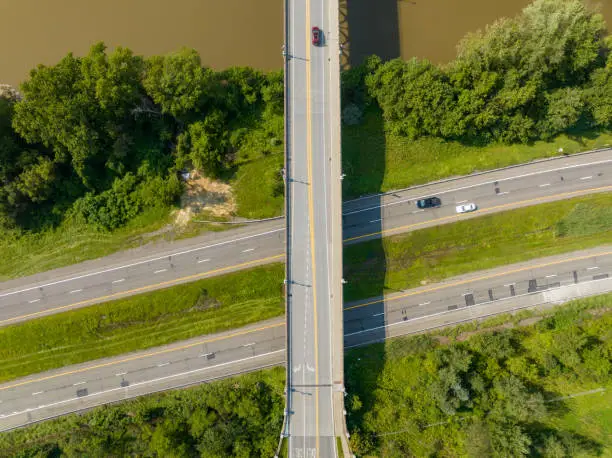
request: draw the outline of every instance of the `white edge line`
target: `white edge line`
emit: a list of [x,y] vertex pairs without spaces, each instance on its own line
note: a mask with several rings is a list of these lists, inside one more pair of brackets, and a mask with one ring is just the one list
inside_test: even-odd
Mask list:
[[[0,298],[9,296],[33,290],[39,288],[43,288],[76,280],[119,270],[160,260],[169,257],[179,256],[197,251],[216,247],[271,234],[285,230],[285,227],[226,241],[173,253],[165,254],[161,256],[111,268],[56,281],[30,287],[23,289],[0,294]],[[467,186],[436,192],[436,194],[445,194],[462,190],[481,186],[497,182],[508,181],[521,178],[575,168],[584,167],[612,162],[612,160],[603,160],[588,163],[538,171],[526,174],[489,181]],[[353,214],[380,208],[413,200],[417,200],[430,194],[423,195],[425,196],[413,197],[402,201],[363,209],[345,213],[341,216],[347,216]],[[372,198],[383,196],[389,193],[372,196],[364,196],[363,199]],[[404,192],[408,190],[389,191],[392,192]],[[464,178],[470,178],[469,175]]]
[[94,272],[56,281],[30,287],[27,288],[0,294],[0,298],[9,296],[41,288],[47,287],[72,281],[93,276],[148,263],[168,258],[191,253],[197,251],[222,246],[249,239],[263,236],[286,230],[283,228],[268,231],[239,238],[187,250],[168,254],[154,258],[144,260],[133,263]]
[[180,373],[174,374],[145,381],[133,383],[126,387],[120,387],[93,393],[86,396],[70,398],[65,400],[59,401],[53,403],[40,406],[36,408],[31,408],[18,412],[14,412],[11,414],[5,415],[4,418],[10,417],[31,411],[67,403],[73,401],[96,396],[120,390],[127,390],[134,387],[157,382],[165,380],[220,367],[243,362],[249,360],[271,355],[281,352],[285,352],[285,349],[281,349],[263,354],[249,357],[220,364],[192,370]]
[[[465,306],[460,308],[449,310],[445,310],[435,313],[418,317],[414,317],[406,320],[401,320],[381,326],[366,329],[347,334],[344,334],[343,338],[374,331],[401,324],[420,320],[432,317],[440,316],[446,314],[469,308],[473,308],[498,302],[506,301],[537,294],[540,294],[544,291],[536,291],[538,292],[527,293],[501,298],[494,301],[489,301],[478,303],[472,306]],[[485,316],[488,316],[503,313],[508,313],[514,310],[552,303],[552,301],[544,302],[522,306],[517,308],[493,313]],[[601,281],[606,279],[599,280],[592,280],[579,283],[579,285],[589,284],[595,282]],[[483,317],[470,317],[470,318],[456,322],[473,321]],[[607,293],[602,292],[596,294],[577,297],[576,299],[582,297],[591,297]],[[440,326],[436,326],[434,328],[452,326],[453,323],[445,323]],[[345,348],[351,348],[357,346],[362,346],[368,344],[359,344],[361,345],[345,346]],[[555,290],[563,288],[563,286],[556,288],[552,288],[549,290]],[[571,299],[566,302],[568,302],[575,299]]]
[[[585,167],[612,162],[612,159],[608,160],[604,160],[583,164],[579,164],[534,172],[500,179],[487,181],[471,185],[439,191],[432,191],[437,195],[446,194],[488,185],[498,182],[510,181],[522,178],[565,170],[574,168]],[[432,192],[419,196],[412,197],[386,204],[369,207],[344,213],[342,216],[346,216],[385,207],[399,204],[414,200],[418,200],[430,196]],[[402,190],[392,191],[382,194],[370,196],[365,196],[359,199],[377,198],[383,197],[394,192],[406,192],[410,191],[410,187]],[[470,178],[470,176],[468,175],[463,178]],[[352,202],[351,200],[344,203]]]
[[[197,251],[216,247],[271,234],[285,230],[285,227],[281,228],[226,241],[173,253],[165,254],[161,256],[94,272],[60,280],[5,293],[0,294],[0,298],[5,297],[40,288],[43,288],[76,280],[119,270],[160,260],[169,257],[173,257],[191,253]],[[612,162],[612,160],[603,160],[582,164],[577,164],[569,166],[533,172],[531,173],[489,181],[467,186],[436,192],[436,194],[444,194],[486,185],[497,182],[508,181],[536,175],[575,168],[584,167]],[[343,213],[342,216],[346,216],[384,207],[420,199],[429,195],[413,197],[400,201],[382,205],[370,207],[350,212]],[[371,196],[365,196],[361,199],[374,198],[386,195],[392,192],[405,192],[410,189],[391,191],[388,193]],[[355,198],[353,201],[360,200]],[[469,175],[464,178],[470,178]]]

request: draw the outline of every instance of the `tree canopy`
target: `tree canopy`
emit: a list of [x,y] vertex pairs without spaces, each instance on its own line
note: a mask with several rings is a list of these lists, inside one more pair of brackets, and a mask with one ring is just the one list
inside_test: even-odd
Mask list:
[[[373,67],[371,62],[366,62],[360,70],[351,70],[357,78],[364,73],[365,91],[376,100],[382,110],[390,132],[412,138],[427,136],[483,142],[527,142],[537,139],[546,139],[573,129],[611,128],[610,39],[606,37],[606,25],[601,15],[591,10],[580,0],[536,0],[515,18],[499,20],[482,31],[469,34],[460,42],[456,59],[447,65],[437,66],[425,60],[413,59],[406,61],[396,59]],[[359,99],[368,99],[352,88],[347,95]]]
[[23,98],[0,96],[0,224],[27,227],[51,223],[69,215],[105,230],[117,229],[149,205],[170,205],[182,191],[176,172],[184,167],[194,167],[204,174],[215,177],[231,168],[234,146],[230,141],[233,132],[238,132],[258,119],[279,117],[283,110],[283,80],[280,71],[267,75],[249,68],[231,68],[217,73],[203,66],[197,52],[189,48],[163,56],[141,57],[122,47],[109,52],[103,43],[97,43],[86,56],[78,57],[70,53],[53,66],[39,65],[21,86]]

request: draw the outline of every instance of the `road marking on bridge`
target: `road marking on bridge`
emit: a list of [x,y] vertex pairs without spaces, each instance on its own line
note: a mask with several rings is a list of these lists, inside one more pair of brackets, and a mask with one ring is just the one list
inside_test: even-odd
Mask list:
[[544,184],[540,184],[539,187],[547,187],[552,185],[550,183],[546,183]]
[[154,271],[154,274],[162,273],[167,271],[169,269],[162,269]]
[[[63,376],[81,373],[105,367],[109,367],[124,363],[143,359],[149,357],[161,355],[192,348],[199,345],[225,340],[258,332],[285,326],[285,322],[268,325],[252,329],[232,333],[207,339],[200,340],[189,344],[179,346],[128,357],[114,361],[110,361],[85,367],[40,377],[0,386],[0,391],[2,391],[17,387],[39,382],[55,379]],[[115,375],[125,375],[125,373]]]
[[593,178],[592,176],[584,176],[586,177],[581,177],[580,180],[589,180]]
[[129,290],[123,291],[62,306],[5,319],[0,321],[0,326],[12,322],[38,316],[47,315],[60,310],[65,310],[85,305],[90,305],[96,303],[128,296],[132,294],[145,292],[175,285],[184,282],[191,281],[207,277],[212,275],[237,269],[244,268],[260,264],[270,263],[284,259],[284,254],[281,254],[258,259],[230,266],[220,268],[200,273],[174,279],[161,282]]
[[70,291],[70,294],[79,293],[77,292],[82,292],[82,289],[78,289]]
[[[309,230],[312,271],[313,329],[314,334],[315,384],[319,384],[318,339],[317,295],[316,288],[317,284],[316,279],[316,266],[314,224],[315,223],[314,214],[314,201],[312,181],[313,180],[312,161],[312,108],[311,85],[311,46],[309,45],[310,33],[310,0],[306,0],[306,16],[305,20],[307,37],[306,38],[306,56],[307,60],[306,67],[306,109],[307,131],[306,135],[307,141],[307,173],[309,185],[308,193]],[[315,390],[315,422],[316,450],[320,450],[319,399],[319,390]]]
[[40,299],[35,299],[28,301],[28,303],[35,303],[40,301]]
[[197,262],[198,264],[201,263],[207,262],[211,260],[208,258],[206,259],[198,260]]
[[246,253],[249,252],[254,251],[254,248],[248,248],[250,249],[246,249],[242,251],[242,253]]
[[120,279],[112,281],[113,285],[114,284],[120,283],[125,281],[125,278],[121,278],[123,279]]

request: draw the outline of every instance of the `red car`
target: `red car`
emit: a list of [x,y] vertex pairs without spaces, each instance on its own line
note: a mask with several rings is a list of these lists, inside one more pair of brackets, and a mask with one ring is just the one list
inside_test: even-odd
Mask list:
[[316,27],[312,27],[312,43],[314,46],[318,46],[320,44],[321,40],[321,31],[318,27],[314,26]]

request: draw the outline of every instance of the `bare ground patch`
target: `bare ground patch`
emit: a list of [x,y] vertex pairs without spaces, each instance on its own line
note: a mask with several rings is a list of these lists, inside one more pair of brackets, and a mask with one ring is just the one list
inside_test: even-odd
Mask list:
[[187,225],[192,218],[197,215],[204,214],[217,218],[229,218],[233,217],[236,211],[236,202],[230,185],[205,177],[200,176],[196,171],[192,171],[189,178],[185,184],[185,191],[181,199],[181,209],[176,213],[175,220],[175,225],[181,227]]

